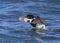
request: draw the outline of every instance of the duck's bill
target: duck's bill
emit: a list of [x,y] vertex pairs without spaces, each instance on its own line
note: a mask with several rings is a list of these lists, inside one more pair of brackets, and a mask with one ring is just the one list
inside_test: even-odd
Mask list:
[[24,17],[19,17],[19,20],[24,22]]

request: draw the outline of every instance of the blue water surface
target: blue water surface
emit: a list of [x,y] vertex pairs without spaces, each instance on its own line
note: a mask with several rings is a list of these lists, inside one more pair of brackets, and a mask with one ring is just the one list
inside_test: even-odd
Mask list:
[[[60,43],[60,0],[0,0],[0,43]],[[48,30],[41,32],[40,33],[42,34],[35,33],[37,32],[29,31],[33,28],[30,24],[26,23],[25,23],[21,21],[19,21],[19,17],[22,16],[26,15],[27,14],[30,13],[34,15],[40,16],[44,21],[46,25],[48,28]]]

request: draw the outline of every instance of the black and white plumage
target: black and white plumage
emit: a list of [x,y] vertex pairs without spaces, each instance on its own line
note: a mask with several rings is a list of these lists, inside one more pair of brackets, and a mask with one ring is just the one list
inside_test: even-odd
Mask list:
[[46,27],[42,19],[38,16],[35,16],[30,14],[25,16],[19,17],[19,20],[23,21],[27,23],[30,23],[31,25],[32,26],[37,28],[35,29],[46,29]]

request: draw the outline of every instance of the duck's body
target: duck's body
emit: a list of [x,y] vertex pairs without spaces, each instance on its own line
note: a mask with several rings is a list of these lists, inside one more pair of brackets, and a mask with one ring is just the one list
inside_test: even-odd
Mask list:
[[31,14],[24,16],[23,16],[19,18],[19,20],[29,23],[34,27],[36,27],[36,29],[40,30],[41,29],[45,29],[45,25],[41,18],[39,16],[29,15]]

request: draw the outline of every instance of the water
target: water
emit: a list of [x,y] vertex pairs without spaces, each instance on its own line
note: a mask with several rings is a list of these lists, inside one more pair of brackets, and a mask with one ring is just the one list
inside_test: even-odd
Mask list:
[[[60,43],[60,0],[0,0],[0,43]],[[47,24],[48,30],[46,31],[41,32],[41,34],[31,31],[30,31],[32,28],[32,26],[27,23],[26,23],[19,21],[18,17],[19,18],[21,16],[28,14],[29,13],[33,13],[31,14],[37,15],[44,19],[46,26]]]

